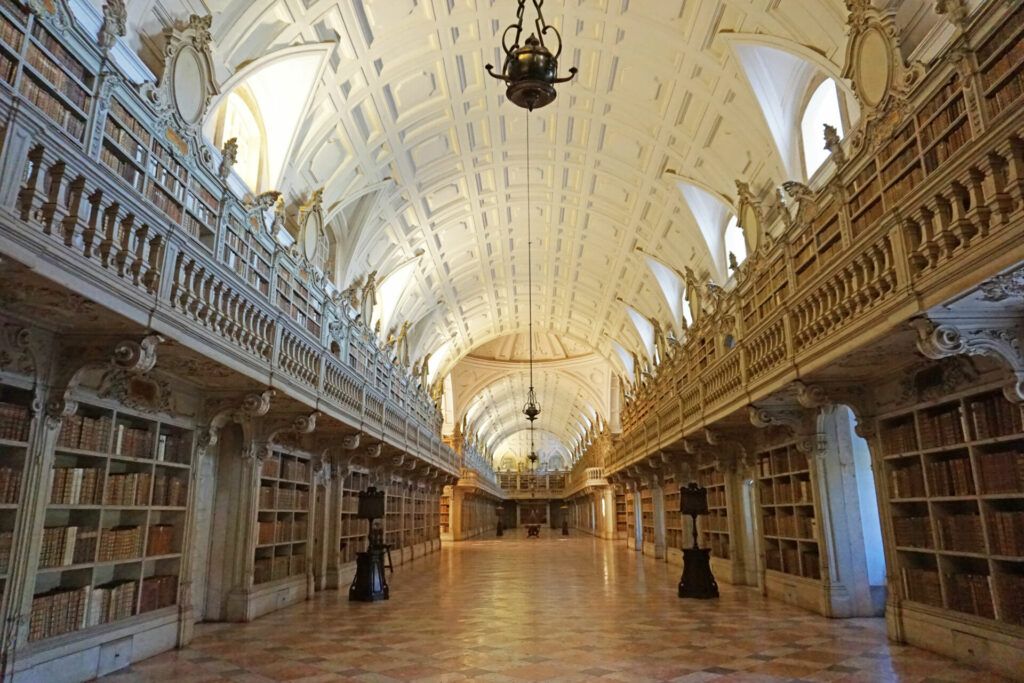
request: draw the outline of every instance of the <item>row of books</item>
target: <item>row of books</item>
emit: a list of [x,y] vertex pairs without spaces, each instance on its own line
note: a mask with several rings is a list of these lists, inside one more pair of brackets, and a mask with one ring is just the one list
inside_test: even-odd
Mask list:
[[6,466],[0,467],[0,504],[15,504],[19,502],[19,498],[21,479],[22,473],[20,469]]
[[161,186],[156,183],[150,183],[146,195],[152,204],[166,215],[175,223],[180,223],[182,215],[182,209],[180,204]]
[[972,400],[969,405],[969,411],[976,439],[985,439],[1018,433],[1022,430],[1020,409],[1007,400],[999,393],[984,396]]
[[368,520],[358,519],[351,517],[343,517],[341,520],[341,536],[347,536],[365,537],[368,533],[369,529],[369,524]]
[[11,554],[13,546],[13,531],[0,531],[0,575],[6,574],[9,566]]
[[[53,637],[85,628],[117,621],[134,615],[139,584],[139,580],[116,580],[95,587],[87,586],[76,588],[57,588],[34,596],[30,613],[29,640],[35,641]],[[156,575],[142,580],[140,612],[146,612],[176,604],[176,598],[178,577],[171,575]]]
[[922,568],[903,567],[900,572],[904,595],[909,600],[937,607],[943,607],[942,593],[939,574],[937,570]]
[[265,558],[257,558],[254,563],[254,584],[259,584],[304,573],[306,566],[304,553],[291,554]]
[[136,162],[136,168],[140,168],[145,159],[146,149],[115,117],[107,116],[103,132],[113,145],[130,160]]
[[[888,469],[889,477],[889,489],[891,497],[898,499],[924,497],[926,496],[923,474],[921,466],[918,461],[908,466],[897,466],[891,463]],[[907,462],[905,460],[896,462]]]
[[145,180],[145,175],[133,164],[129,161],[122,158],[111,144],[105,142],[100,152],[100,158],[102,162],[135,189],[141,193]]
[[307,461],[289,458],[280,459],[276,457],[265,459],[262,465],[261,472],[262,476],[273,478],[280,478],[293,481],[304,482],[308,480],[310,475],[310,469]]
[[707,493],[708,504],[709,508],[721,508],[723,509],[727,507],[725,490],[722,488],[716,488],[712,489],[709,489]]
[[985,553],[985,544],[980,515],[976,514],[936,515],[936,522],[939,538],[940,548],[947,550],[980,553]]
[[86,617],[91,589],[90,585],[79,588],[57,588],[33,597],[30,615],[28,639],[32,641],[48,638],[78,630],[86,626]]
[[305,541],[307,536],[307,526],[305,520],[258,521],[258,545],[296,541]]
[[85,90],[69,76],[34,44],[30,43],[26,56],[28,64],[57,91],[68,99],[77,107],[83,111],[87,108],[90,97],[89,93]]
[[966,109],[964,98],[960,95],[951,100],[948,105],[927,124],[922,127],[919,132],[922,146],[927,147],[931,142],[935,140],[961,116],[965,113]]
[[876,198],[874,201],[869,204],[866,210],[855,217],[851,221],[851,230],[854,236],[858,236],[867,230],[877,222],[881,217],[884,211],[883,203]]
[[28,440],[30,423],[30,414],[28,406],[5,402],[0,402],[0,439],[24,442]]
[[73,110],[34,78],[21,78],[21,93],[28,101],[39,109],[49,118],[72,137],[79,142],[83,140],[85,128],[85,121],[82,116]]
[[49,503],[56,505],[92,505],[98,502],[98,489],[102,472],[100,468],[84,467],[54,467],[52,476]]
[[129,617],[135,614],[136,594],[138,584],[137,580],[118,580],[92,588],[90,594],[87,626],[112,622]]
[[702,518],[704,529],[708,531],[723,532],[728,532],[728,520],[726,515],[722,514],[723,515],[710,514]]
[[983,493],[1012,493],[1017,492],[1024,493],[1024,451],[1019,447],[1009,446],[1003,449],[984,453],[977,458],[980,482]]
[[910,163],[916,163],[916,158],[918,151],[916,145],[909,145],[892,160],[885,165],[882,169],[880,175],[883,185],[887,185],[901,175],[907,168]]
[[73,448],[95,451],[105,451],[108,445],[113,423],[110,415],[92,416],[77,414],[64,417],[57,443],[58,447]]
[[921,439],[921,445],[923,449],[960,444],[964,442],[960,411],[958,403],[936,410],[918,413],[918,420]]
[[16,52],[20,50],[23,33],[11,22],[4,17],[0,15],[0,39],[8,46],[12,48]]
[[923,123],[942,108],[954,95],[961,90],[961,81],[958,73],[954,72],[949,81],[942,86],[917,112],[917,118],[918,122]]
[[979,63],[984,63],[1007,45],[1009,40],[1011,45],[1020,45],[1016,37],[1017,32],[1024,26],[1024,11],[1018,10],[1001,22],[983,44],[976,49],[976,55]]
[[931,548],[933,544],[930,517],[926,516],[908,516],[904,517],[894,516],[892,520],[893,524],[896,545],[904,547]]
[[949,609],[972,614],[988,618],[994,618],[994,609],[988,575],[965,573],[945,574],[947,600]]
[[991,513],[988,521],[989,538],[993,554],[1018,557],[1024,556],[1024,511],[997,511]]
[[215,224],[207,225],[197,218],[190,212],[185,212],[182,222],[182,226],[186,233],[197,240],[202,241],[203,237],[213,233],[215,229]]
[[811,502],[811,489],[809,480],[801,479],[796,480],[779,480],[775,482],[776,498],[775,502],[779,504],[796,503],[807,503]]
[[14,84],[15,77],[17,70],[18,62],[7,55],[4,51],[0,50],[0,79],[10,85]]
[[174,537],[175,529],[174,525],[166,524],[156,524],[148,526],[146,548],[146,556],[150,557],[168,555],[174,553]]
[[99,545],[98,562],[104,562],[136,559],[140,554],[142,535],[142,528],[136,525],[118,525],[104,530]]
[[975,494],[975,489],[970,459],[966,454],[962,457],[930,461],[927,466],[927,478],[929,490],[932,496],[967,496]]
[[103,503],[107,505],[122,506],[141,506],[149,504],[150,492],[152,486],[153,474],[149,472],[130,472],[117,474],[108,474],[105,485]]
[[92,562],[95,556],[98,533],[95,529],[75,526],[44,527],[38,566],[42,568],[48,568],[68,566]]
[[174,575],[154,575],[143,580],[140,599],[140,614],[173,605],[177,603],[177,595],[178,577]]
[[129,113],[123,104],[116,98],[110,98],[108,116],[112,116],[116,119],[118,124],[122,129],[126,129],[140,139],[144,144],[148,145],[150,140],[150,136],[148,131],[145,127],[136,117]]
[[707,547],[710,547],[712,555],[723,559],[729,559],[730,555],[728,538],[720,536],[709,536],[704,542]]
[[309,492],[306,490],[300,490],[284,488],[277,489],[276,507],[279,509],[294,510],[304,510],[308,509],[309,501]]
[[956,153],[962,146],[971,140],[971,130],[968,122],[965,117],[958,125],[947,133],[926,152],[924,158],[925,165],[929,172],[937,168]]
[[33,26],[32,34],[34,39],[40,44],[69,72],[80,81],[87,82],[91,74],[80,61],[70,54],[60,41],[46,30],[40,23],[36,22]]
[[904,196],[924,179],[924,173],[919,163],[915,160],[908,168],[910,169],[890,186],[884,189],[883,196],[886,206],[894,206],[898,205]]
[[777,515],[766,515],[764,519],[764,534],[774,536],[782,536],[812,540],[816,539],[817,525],[815,517],[808,515],[794,515],[781,514]]
[[[1006,73],[1024,62],[1024,42],[1017,38],[999,58],[987,66],[982,73],[982,80],[983,86],[986,90],[1002,78]],[[1011,26],[1013,22],[1009,22]]]

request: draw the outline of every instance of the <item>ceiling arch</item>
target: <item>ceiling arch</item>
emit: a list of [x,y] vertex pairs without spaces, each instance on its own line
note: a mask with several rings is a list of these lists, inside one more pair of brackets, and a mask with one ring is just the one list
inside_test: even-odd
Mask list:
[[[321,186],[341,250],[337,263],[338,286],[373,269],[384,275],[421,252],[389,317],[392,324],[408,319],[414,358],[430,353],[433,377],[452,375],[456,412],[465,414],[465,401],[502,403],[487,427],[492,445],[514,432],[525,393],[521,365],[512,353],[503,366],[485,369],[491,379],[462,380],[482,370],[470,353],[527,328],[531,295],[534,327],[592,349],[593,378],[570,367],[545,367],[535,383],[543,389],[544,426],[568,446],[586,430],[591,410],[607,419],[611,374],[629,374],[618,349],[639,350],[640,340],[623,302],[663,323],[679,320],[679,304],[652,272],[645,254],[653,254],[672,271],[715,272],[722,269],[667,169],[672,169],[719,196],[729,196],[737,178],[762,188],[788,180],[787,165],[728,37],[758,35],[798,46],[841,68],[845,55],[845,1],[678,0],[620,3],[547,0],[544,14],[564,38],[563,67],[579,66],[579,77],[560,88],[557,101],[530,116],[531,166],[526,169],[525,112],[505,101],[502,86],[484,73],[484,63],[500,63],[500,32],[514,19],[514,3],[474,0],[207,0],[204,4],[213,15],[214,53],[222,83],[263,54],[315,45],[330,47],[277,189],[294,201]],[[134,0],[128,3],[130,46],[148,62],[158,64],[160,28],[199,9],[193,0]],[[526,269],[527,178],[531,186],[534,263],[532,292]],[[370,205],[350,199],[372,194]]]

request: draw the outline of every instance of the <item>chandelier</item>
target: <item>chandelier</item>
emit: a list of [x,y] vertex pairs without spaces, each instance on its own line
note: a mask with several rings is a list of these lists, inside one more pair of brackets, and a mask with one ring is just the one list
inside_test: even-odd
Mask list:
[[[535,22],[536,33],[531,33],[521,45],[526,0],[518,0],[516,23],[508,25],[502,35],[502,48],[505,54],[505,58],[501,73],[495,73],[493,65],[487,64],[485,68],[492,77],[503,81],[507,84],[506,97],[515,104],[530,111],[547,105],[556,98],[555,85],[572,79],[578,71],[576,67],[569,68],[569,76],[558,78],[558,59],[562,50],[562,41],[559,31],[545,21],[542,12],[543,0],[531,0],[537,15]],[[553,53],[545,46],[544,37],[550,32],[557,41],[557,50]],[[510,34],[512,39],[509,45]]]

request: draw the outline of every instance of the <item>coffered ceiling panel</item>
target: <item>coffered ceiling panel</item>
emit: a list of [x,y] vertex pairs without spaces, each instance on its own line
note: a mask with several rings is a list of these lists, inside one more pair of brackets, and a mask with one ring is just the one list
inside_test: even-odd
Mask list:
[[[431,370],[444,376],[471,350],[527,328],[526,224],[533,224],[535,329],[584,342],[611,376],[614,340],[629,350],[641,349],[619,297],[644,314],[668,322],[674,316],[645,262],[644,251],[679,271],[685,266],[719,277],[706,241],[667,169],[672,168],[732,200],[736,178],[760,188],[789,179],[757,102],[723,34],[762,34],[808,48],[842,68],[846,11],[842,0],[547,0],[544,17],[563,32],[562,71],[578,65],[579,77],[560,87],[557,102],[530,115],[531,163],[526,160],[526,112],[505,101],[503,85],[485,75],[484,63],[501,64],[500,34],[516,15],[510,0],[134,0],[128,4],[134,48],[153,58],[160,27],[191,12],[210,13],[221,79],[265,53],[289,45],[327,43],[333,48],[279,188],[296,201],[321,185],[344,251],[340,256],[339,285],[372,269],[384,276],[425,250],[390,320],[411,320],[415,356],[446,349]],[[550,432],[568,440],[588,404],[563,369],[543,373]],[[522,374],[513,362],[502,381],[463,399],[521,404],[526,392]],[[373,210],[351,217],[341,207],[390,177]],[[507,433],[514,426],[515,410],[494,421],[494,434]],[[533,213],[527,211],[527,177],[531,185]]]

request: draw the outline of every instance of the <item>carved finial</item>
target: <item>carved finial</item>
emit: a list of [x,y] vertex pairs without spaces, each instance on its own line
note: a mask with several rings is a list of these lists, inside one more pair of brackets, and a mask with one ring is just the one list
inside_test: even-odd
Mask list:
[[962,32],[965,28],[969,12],[967,5],[964,0],[935,0],[935,12],[944,18]]
[[201,16],[193,14],[189,18],[189,23],[188,28],[194,30],[193,42],[197,50],[201,52],[206,50],[209,46],[211,39],[210,29],[212,25],[212,15]]
[[836,127],[824,123],[824,148],[829,151],[835,164],[838,166],[845,164],[846,160],[845,152],[841,143],[841,138]]
[[127,9],[124,0],[108,0],[103,7],[103,20],[98,37],[98,43],[105,56],[116,42],[116,38],[126,36]]
[[233,167],[237,163],[238,146],[236,137],[232,137],[225,142],[221,150],[222,157],[218,172],[220,178],[226,180],[229,176]]

